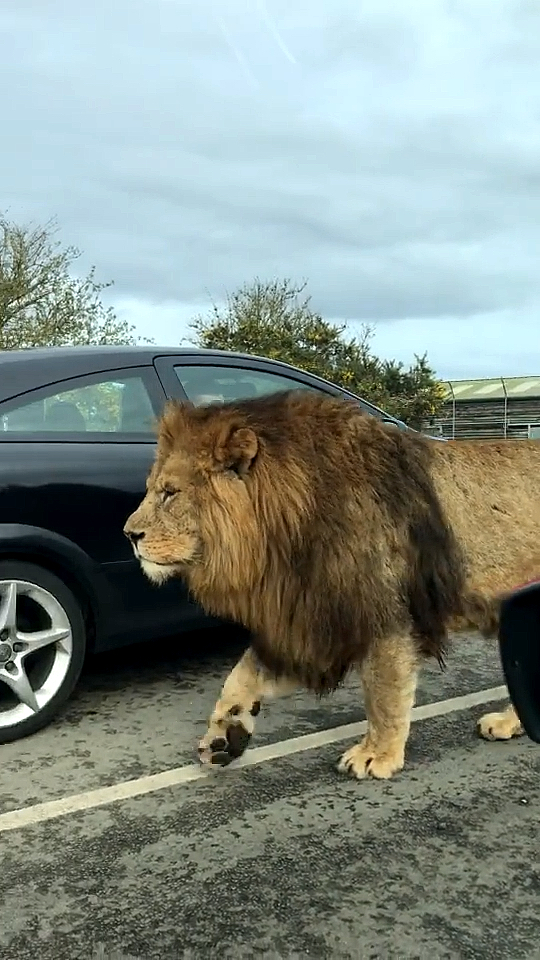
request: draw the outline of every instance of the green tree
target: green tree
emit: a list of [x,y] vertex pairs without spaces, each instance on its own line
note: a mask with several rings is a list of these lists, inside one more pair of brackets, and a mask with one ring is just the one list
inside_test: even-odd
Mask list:
[[347,337],[345,325],[330,323],[312,309],[310,296],[305,295],[305,284],[299,285],[287,279],[266,282],[258,280],[244,286],[228,297],[224,308],[213,305],[208,316],[198,316],[191,325],[199,346],[255,354],[284,361],[331,381],[370,401],[414,427],[419,427],[424,419],[436,415],[444,400],[444,392],[425,356],[416,356],[414,364],[406,368],[401,362],[381,360],[371,352],[372,329],[364,324],[358,337]]
[[18,225],[0,215],[0,348],[5,350],[31,347],[94,344],[133,344],[137,342],[132,325],[117,318],[112,308],[103,305],[100,294],[112,284],[96,282],[94,267],[86,277],[74,276],[71,271],[74,264],[80,256],[80,250],[71,246],[65,247],[55,238],[56,228],[53,221],[38,227]]

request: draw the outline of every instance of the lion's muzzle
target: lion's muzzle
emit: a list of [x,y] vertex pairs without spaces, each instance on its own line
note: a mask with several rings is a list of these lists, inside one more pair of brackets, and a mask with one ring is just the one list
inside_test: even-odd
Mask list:
[[138,542],[144,538],[144,532],[134,531],[127,531],[124,529],[125,534],[134,547],[138,544]]

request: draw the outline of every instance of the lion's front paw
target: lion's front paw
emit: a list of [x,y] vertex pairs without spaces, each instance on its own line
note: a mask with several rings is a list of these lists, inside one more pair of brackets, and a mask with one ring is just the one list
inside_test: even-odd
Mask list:
[[237,712],[233,708],[220,718],[213,717],[206,734],[201,740],[198,747],[199,759],[202,764],[212,764],[222,766],[226,766],[239,757],[245,752],[251,738],[254,728],[253,715],[246,711]]
[[404,753],[403,749],[385,750],[376,750],[365,741],[363,741],[347,750],[342,756],[338,765],[338,771],[354,776],[359,779],[370,777],[378,779],[388,779],[404,767]]
[[513,707],[508,707],[505,711],[493,712],[482,716],[478,722],[477,727],[479,735],[488,740],[509,740],[514,737],[523,734],[524,730]]

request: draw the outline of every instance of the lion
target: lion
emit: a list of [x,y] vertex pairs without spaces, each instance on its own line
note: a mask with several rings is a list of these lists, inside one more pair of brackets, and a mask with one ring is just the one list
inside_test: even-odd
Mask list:
[[[226,765],[242,755],[251,738],[262,702],[304,688],[320,696],[334,691],[353,670],[358,671],[363,689],[368,728],[363,740],[345,751],[337,768],[357,778],[387,779],[403,769],[419,670],[428,657],[445,664],[449,631],[477,630],[496,638],[500,601],[514,586],[533,578],[540,570],[537,542],[540,528],[540,444],[534,441],[437,441],[412,431],[403,431],[363,412],[356,403],[304,390],[200,407],[171,401],[160,419],[156,454],[143,500],[123,528],[147,577],[158,584],[179,575],[207,614],[243,625],[251,633],[251,644],[226,679],[198,749],[201,763]],[[508,739],[524,732],[512,705],[480,718],[478,732],[487,739]]]

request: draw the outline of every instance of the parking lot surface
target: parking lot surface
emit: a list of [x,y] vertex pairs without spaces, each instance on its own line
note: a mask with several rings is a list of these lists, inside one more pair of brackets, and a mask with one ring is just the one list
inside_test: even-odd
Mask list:
[[486,743],[475,736],[475,719],[500,700],[501,673],[495,645],[473,637],[455,641],[446,673],[429,666],[422,677],[405,770],[390,782],[354,781],[336,773],[336,763],[365,714],[355,680],[326,701],[299,694],[265,706],[244,765],[205,773],[195,766],[195,748],[227,671],[241,651],[241,639],[229,632],[213,632],[130,648],[90,663],[71,702],[56,723],[32,738],[0,748],[0,955],[3,960],[187,960],[191,958],[393,958],[477,958],[511,960],[540,958],[540,748],[523,737],[510,743]]

